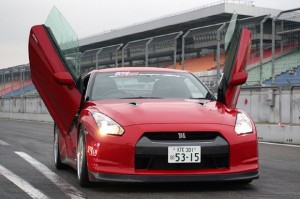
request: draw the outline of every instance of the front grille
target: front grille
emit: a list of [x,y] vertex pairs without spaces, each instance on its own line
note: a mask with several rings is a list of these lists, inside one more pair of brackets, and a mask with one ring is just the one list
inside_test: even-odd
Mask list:
[[[216,169],[229,168],[229,144],[221,134],[217,132],[185,132],[185,139],[180,139],[177,132],[156,132],[154,133],[144,133],[136,145],[135,152],[135,169],[148,170],[185,170],[208,169]],[[201,146],[201,163],[168,163],[168,146]]]
[[[156,132],[152,133],[146,133],[143,135],[151,140],[159,141],[174,140],[212,140],[216,139],[217,136],[219,136],[219,133],[215,132]],[[178,134],[180,133],[185,133],[185,139],[180,139]]]
[[150,170],[186,170],[207,169],[215,169],[228,168],[229,163],[229,159],[228,155],[224,154],[225,155],[211,156],[205,156],[201,158],[201,163],[171,163],[173,164],[168,163],[168,159],[167,156],[163,156],[159,157],[155,156],[151,157],[136,156],[135,163],[135,168],[137,169]]

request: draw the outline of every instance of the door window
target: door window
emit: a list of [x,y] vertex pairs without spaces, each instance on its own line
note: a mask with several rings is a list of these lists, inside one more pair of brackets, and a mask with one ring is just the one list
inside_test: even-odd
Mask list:
[[79,52],[79,44],[77,35],[73,29],[66,20],[56,7],[53,7],[46,21],[45,26],[47,27],[49,35],[50,36],[55,47],[62,60],[62,61],[72,76],[75,82],[77,81],[80,74],[80,69],[78,59],[77,59],[80,53]]

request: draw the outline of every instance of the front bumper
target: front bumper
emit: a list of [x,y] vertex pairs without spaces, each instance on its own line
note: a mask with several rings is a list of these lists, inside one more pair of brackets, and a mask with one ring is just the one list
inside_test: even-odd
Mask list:
[[260,178],[259,177],[259,171],[256,171],[252,172],[235,173],[229,174],[211,174],[205,175],[207,174],[197,175],[135,175],[113,174],[106,174],[91,172],[89,172],[89,176],[91,181],[98,182],[217,182],[240,181],[249,181]]
[[[220,181],[243,180],[250,180],[258,178],[258,169],[259,171],[256,131],[250,134],[240,136],[235,133],[233,127],[225,125],[197,124],[182,125],[182,124],[149,125],[134,125],[126,128],[123,136],[109,136],[97,138],[90,133],[86,135],[87,146],[88,169],[90,172],[90,179],[97,181],[130,181],[135,182],[146,181],[150,182],[179,181]],[[167,146],[195,145],[194,144],[201,146],[201,151],[203,159],[202,163],[196,167],[190,164],[184,164],[176,165],[174,164],[170,167],[167,163]],[[210,139],[209,135],[206,140],[200,141],[198,137],[193,140],[159,140],[160,138],[149,137],[149,139],[142,139],[146,132],[176,132],[196,132],[200,130],[203,132],[220,132],[222,139],[218,138]],[[159,135],[162,133],[151,133],[151,135],[155,134]],[[141,162],[148,163],[142,165]]]

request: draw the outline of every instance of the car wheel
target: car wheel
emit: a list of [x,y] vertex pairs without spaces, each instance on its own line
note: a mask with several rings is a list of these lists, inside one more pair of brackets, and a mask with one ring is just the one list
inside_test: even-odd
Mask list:
[[88,173],[87,166],[86,149],[85,136],[82,128],[81,127],[78,140],[77,155],[77,175],[80,186],[85,187],[89,185]]
[[67,166],[65,165],[61,162],[61,160],[59,148],[59,131],[56,124],[54,124],[54,138],[53,147],[54,163],[56,168],[59,169],[63,169]]

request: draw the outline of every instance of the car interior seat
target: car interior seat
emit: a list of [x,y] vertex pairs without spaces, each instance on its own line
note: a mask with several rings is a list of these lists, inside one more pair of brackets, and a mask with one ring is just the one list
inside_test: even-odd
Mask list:
[[191,94],[187,86],[183,80],[183,79],[175,77],[169,77],[162,79],[158,80],[155,82],[153,87],[152,94],[153,97],[166,98],[190,98],[191,96]]

